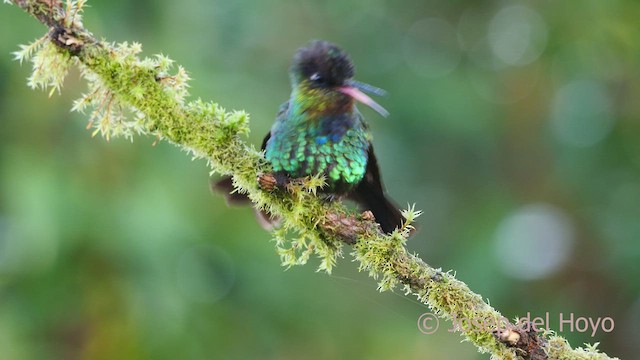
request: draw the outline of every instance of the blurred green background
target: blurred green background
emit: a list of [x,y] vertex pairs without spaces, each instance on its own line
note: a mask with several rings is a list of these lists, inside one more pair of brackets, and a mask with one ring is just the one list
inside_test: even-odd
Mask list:
[[[456,270],[457,276],[508,317],[550,314],[551,327],[558,330],[559,317],[611,317],[616,324],[612,332],[561,331],[574,345],[599,342],[608,354],[632,359],[640,349],[640,128],[639,117],[640,3],[635,1],[359,1],[89,1],[84,23],[93,33],[110,41],[139,41],[146,55],[165,53],[191,72],[191,95],[216,101],[229,109],[244,109],[252,115],[251,142],[258,144],[289,92],[287,69],[294,49],[317,37],[335,42],[348,50],[357,66],[357,79],[386,89],[391,95],[379,101],[393,114],[385,120],[369,109],[362,109],[373,129],[375,144],[388,191],[399,204],[414,203],[426,213],[419,219],[421,230],[408,245],[433,266]],[[153,138],[104,141],[85,129],[86,116],[68,111],[85,86],[74,69],[59,96],[28,89],[25,81],[31,69],[12,60],[11,51],[45,33],[46,29],[15,6],[3,5],[0,12],[0,216],[0,359],[485,359],[469,344],[442,328],[433,335],[421,335],[415,323],[427,308],[399,294],[375,292],[376,283],[358,271],[347,254],[331,276],[315,272],[318,262],[284,271],[268,234],[257,225],[249,208],[228,208],[221,197],[209,194],[207,165],[164,143],[152,147]]]

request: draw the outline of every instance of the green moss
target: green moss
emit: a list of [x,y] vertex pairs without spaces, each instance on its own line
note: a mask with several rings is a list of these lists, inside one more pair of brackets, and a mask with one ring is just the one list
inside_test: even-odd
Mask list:
[[[257,175],[272,170],[261,153],[241,139],[249,130],[249,116],[241,111],[227,111],[214,103],[198,100],[186,102],[189,76],[181,66],[172,74],[173,61],[164,55],[140,59],[141,45],[136,43],[108,44],[96,42],[87,31],[81,28],[80,15],[84,1],[69,2],[62,16],[64,25],[74,27],[84,44],[76,59],[44,37],[16,52],[16,58],[22,60],[31,59],[35,68],[29,80],[30,86],[59,90],[69,67],[78,60],[82,74],[88,83],[88,92],[74,103],[73,109],[79,111],[90,109],[89,122],[104,137],[148,135],[169,141],[196,158],[206,159],[212,171],[232,175],[239,192],[247,194],[256,205],[282,219],[282,227],[272,234],[283,266],[304,265],[313,254],[322,260],[318,270],[330,272],[342,252],[343,241],[319,225],[331,215],[347,216],[348,212],[339,202],[324,202],[315,197],[317,189],[325,185],[325,179],[316,176],[293,184],[285,191],[267,192],[260,190],[256,181]],[[502,316],[452,275],[430,267],[417,256],[407,252],[405,243],[412,229],[411,224],[420,213],[411,207],[403,212],[407,222],[404,227],[388,235],[367,227],[359,235],[352,254],[359,263],[359,270],[368,272],[378,282],[379,291],[393,290],[400,286],[444,318],[496,319]],[[470,328],[462,331],[463,335],[483,352],[490,352],[493,358],[516,359],[515,352],[497,341],[490,331]],[[548,352],[552,359],[608,359],[593,347],[573,350],[562,337],[550,336]],[[33,1],[23,7],[40,18],[48,16],[41,3]]]

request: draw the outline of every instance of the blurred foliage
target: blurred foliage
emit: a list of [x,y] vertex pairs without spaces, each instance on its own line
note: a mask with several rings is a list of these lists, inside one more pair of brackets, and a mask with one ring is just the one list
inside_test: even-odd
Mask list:
[[[252,115],[251,142],[259,143],[289,91],[287,67],[294,50],[314,37],[336,42],[350,52],[357,66],[357,78],[387,90],[392,95],[379,101],[393,114],[386,120],[363,108],[373,129],[377,151],[388,191],[401,205],[411,201],[426,212],[419,220],[421,230],[408,244],[432,265],[456,270],[457,276],[508,317],[550,314],[552,328],[558,328],[558,316],[613,317],[616,327],[609,333],[561,332],[575,345],[597,342],[610,355],[630,358],[640,350],[640,221],[640,106],[636,100],[640,85],[640,3],[632,1],[507,2],[503,1],[370,1],[338,2],[302,1],[91,1],[83,22],[93,33],[110,41],[139,41],[147,54],[166,53],[190,71],[192,96],[215,100],[227,108],[244,109]],[[486,358],[443,328],[434,335],[422,335],[415,325],[425,307],[396,293],[377,294],[374,281],[359,273],[347,255],[331,276],[315,273],[316,264],[283,271],[269,236],[255,223],[251,209],[228,209],[220,197],[209,195],[207,167],[166,144],[152,145],[155,139],[117,140],[92,139],[81,114],[68,112],[74,99],[87,89],[72,72],[60,96],[27,89],[25,80],[31,70],[12,61],[10,53],[47,31],[17,8],[4,5],[0,17],[0,151],[0,347],[3,359],[193,359],[214,358],[237,359],[390,359]]]

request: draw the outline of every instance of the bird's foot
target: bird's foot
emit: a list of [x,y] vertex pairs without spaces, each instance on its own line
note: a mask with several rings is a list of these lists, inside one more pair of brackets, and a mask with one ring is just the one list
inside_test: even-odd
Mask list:
[[267,191],[273,191],[279,188],[285,187],[289,184],[291,180],[285,175],[280,174],[276,173],[262,173],[257,176],[257,181],[261,189]]
[[368,210],[366,210],[361,214],[362,220],[369,221],[375,221],[375,218],[372,212]]
[[328,193],[322,193],[320,196],[320,198],[324,201],[329,202],[338,201],[342,200],[343,196],[343,195],[334,194]]

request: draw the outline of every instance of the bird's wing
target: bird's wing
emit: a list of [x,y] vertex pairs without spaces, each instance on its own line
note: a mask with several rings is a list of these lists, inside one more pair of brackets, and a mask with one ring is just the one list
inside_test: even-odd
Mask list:
[[264,138],[261,145],[261,149],[263,152],[266,148],[267,143],[271,136],[271,132],[268,132]]
[[373,188],[381,192],[384,192],[384,186],[381,178],[378,164],[373,149],[373,145],[369,142],[368,155],[368,160],[366,169],[363,181],[365,181],[370,184]]
[[368,150],[368,160],[365,174],[363,178],[353,191],[349,193],[348,198],[358,203],[363,210],[370,210],[385,233],[389,233],[402,226],[405,220],[399,209],[385,194],[376,157],[370,144]]

